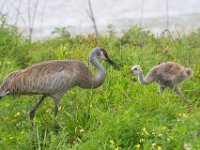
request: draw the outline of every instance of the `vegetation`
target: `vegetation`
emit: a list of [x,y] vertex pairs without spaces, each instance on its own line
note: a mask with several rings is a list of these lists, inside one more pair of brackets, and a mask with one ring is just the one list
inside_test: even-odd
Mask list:
[[[30,129],[29,112],[41,95],[26,96],[22,96],[18,98],[4,97],[0,102],[0,149],[68,149],[93,150],[99,149],[112,150],[143,149],[147,150],[152,149],[160,150],[179,149],[200,149],[200,58],[200,30],[175,40],[170,35],[166,36],[156,37],[148,31],[133,27],[126,31],[122,37],[115,37],[115,31],[109,25],[108,36],[99,37],[100,43],[107,51],[110,56],[121,68],[120,72],[115,70],[104,62],[102,62],[107,71],[107,77],[104,83],[100,88],[93,90],[86,90],[78,88],[74,88],[64,95],[60,104],[58,118],[58,123],[60,127],[59,135],[55,135],[53,131],[53,103],[50,98],[45,100],[41,107],[37,110],[35,118],[35,133],[33,137]],[[5,20],[1,19],[0,36],[0,77],[1,82],[5,76],[12,71],[24,68],[38,62],[55,59],[77,59],[88,65],[88,55],[91,49],[95,46],[93,36],[84,37],[80,35],[71,37],[65,28],[53,31],[61,36],[43,41],[31,42],[22,38],[18,35],[14,26],[7,25]],[[158,93],[156,84],[144,86],[137,81],[136,76],[131,76],[127,74],[128,70],[135,64],[140,64],[145,73],[157,63],[172,61],[194,69],[194,74],[193,78],[184,82],[181,87],[182,87],[183,96],[187,98],[192,108],[189,110],[183,99],[175,94],[172,90],[167,90],[163,96]],[[90,64],[89,66],[95,73],[96,71]]]

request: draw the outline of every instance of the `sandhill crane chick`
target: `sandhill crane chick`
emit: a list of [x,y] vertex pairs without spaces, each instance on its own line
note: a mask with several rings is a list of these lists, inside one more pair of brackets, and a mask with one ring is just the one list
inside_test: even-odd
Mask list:
[[51,97],[54,101],[55,115],[55,120],[54,127],[56,132],[58,132],[58,128],[56,124],[56,118],[58,110],[58,106],[60,101],[62,97],[67,91],[75,86],[78,86],[82,88],[89,89],[93,89],[98,87],[102,85],[104,81],[106,76],[106,72],[102,65],[98,62],[98,58],[102,59],[108,62],[116,68],[119,69],[112,60],[108,56],[106,51],[102,47],[98,47],[93,49],[90,53],[89,58],[90,61],[93,65],[98,71],[98,75],[93,75],[93,74],[86,65],[81,62],[77,60],[54,60],[40,63],[36,64],[31,67],[18,71],[13,72],[4,79],[2,84],[0,88],[0,97],[7,95],[11,95],[16,96],[14,95],[31,94],[43,94],[36,106],[31,110],[30,115],[30,119],[32,123],[32,130],[34,126],[33,122],[34,114],[36,110],[42,102],[47,96]]
[[172,62],[166,62],[168,63],[163,63],[154,67],[149,71],[145,77],[144,76],[142,70],[139,65],[137,65],[133,66],[129,73],[137,75],[139,80],[141,84],[149,84],[155,82],[159,85],[160,91],[162,94],[167,86],[168,87],[173,90],[179,95],[181,95],[181,90],[179,86],[179,84],[193,75],[193,72],[191,68],[185,68],[179,64]]

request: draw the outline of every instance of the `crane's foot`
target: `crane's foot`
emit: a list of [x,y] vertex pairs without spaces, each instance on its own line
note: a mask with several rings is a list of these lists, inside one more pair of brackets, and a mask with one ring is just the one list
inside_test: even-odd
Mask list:
[[189,113],[192,109],[192,104],[188,101],[190,100],[186,98],[188,97],[181,96],[182,99],[186,105],[186,107],[188,110]]

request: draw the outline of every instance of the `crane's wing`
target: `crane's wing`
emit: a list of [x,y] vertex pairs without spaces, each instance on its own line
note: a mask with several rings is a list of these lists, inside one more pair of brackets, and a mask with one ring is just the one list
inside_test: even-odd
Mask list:
[[75,76],[74,68],[76,63],[73,62],[75,61],[47,61],[49,62],[45,62],[37,64],[33,66],[20,71],[10,80],[9,85],[10,92],[15,95],[26,93],[37,93],[50,94],[59,92],[63,92],[75,85],[75,81],[73,77]]

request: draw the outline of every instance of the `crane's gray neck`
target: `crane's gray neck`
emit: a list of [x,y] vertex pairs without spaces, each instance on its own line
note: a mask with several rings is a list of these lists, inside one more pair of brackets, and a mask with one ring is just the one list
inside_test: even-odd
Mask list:
[[102,65],[98,62],[96,55],[92,55],[91,53],[90,57],[90,61],[93,65],[98,71],[98,74],[94,76],[92,82],[93,82],[92,84],[92,88],[96,88],[100,86],[102,84],[103,84],[104,81],[106,76],[106,72]]
[[141,84],[146,84],[145,79],[144,81],[144,76],[142,71],[140,71],[140,73],[138,75],[138,80],[139,80]]

